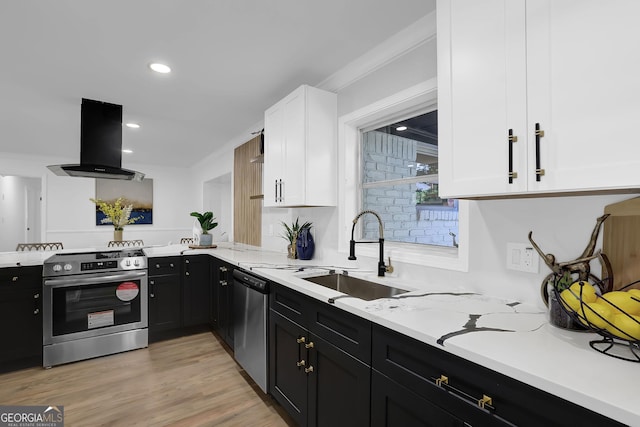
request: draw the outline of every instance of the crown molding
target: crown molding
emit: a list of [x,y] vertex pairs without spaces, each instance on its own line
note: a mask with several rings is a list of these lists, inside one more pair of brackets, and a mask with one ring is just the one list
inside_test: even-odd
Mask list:
[[344,88],[411,51],[423,44],[435,39],[436,35],[436,11],[434,10],[364,54],[351,62],[318,84],[317,87],[332,92],[338,92]]

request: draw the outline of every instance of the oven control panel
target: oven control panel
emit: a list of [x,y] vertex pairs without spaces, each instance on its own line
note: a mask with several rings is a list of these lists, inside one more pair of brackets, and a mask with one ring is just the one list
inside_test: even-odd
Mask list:
[[126,250],[124,251],[108,251],[92,253],[70,253],[56,254],[45,261],[43,267],[43,277],[51,277],[106,272],[111,272],[147,269],[147,258],[141,250]]

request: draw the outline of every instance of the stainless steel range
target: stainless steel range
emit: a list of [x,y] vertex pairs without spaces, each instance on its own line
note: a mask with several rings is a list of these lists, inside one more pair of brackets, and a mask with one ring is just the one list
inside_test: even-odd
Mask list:
[[141,348],[148,346],[148,278],[146,257],[141,249],[124,249],[113,251],[57,254],[45,260],[43,268],[43,366],[46,367]]

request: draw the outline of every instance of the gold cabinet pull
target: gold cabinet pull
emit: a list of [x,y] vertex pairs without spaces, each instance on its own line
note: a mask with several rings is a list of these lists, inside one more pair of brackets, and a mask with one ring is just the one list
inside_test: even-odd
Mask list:
[[314,343],[312,342],[307,343],[309,344],[305,344],[305,348],[309,349],[310,348],[314,348]]
[[489,396],[483,394],[483,396],[482,398],[478,400],[478,405],[479,407],[484,409],[485,407],[485,405],[493,406],[492,398]]
[[296,361],[296,365],[299,367],[307,365],[306,364],[305,360],[301,360],[297,362]]
[[309,366],[309,367],[304,369],[305,373],[309,373],[314,371],[313,366]]
[[437,386],[442,386],[442,384],[447,384],[448,386],[448,377],[444,375],[442,375],[434,381]]
[[296,341],[298,344],[305,343],[306,341],[305,337],[298,337]]

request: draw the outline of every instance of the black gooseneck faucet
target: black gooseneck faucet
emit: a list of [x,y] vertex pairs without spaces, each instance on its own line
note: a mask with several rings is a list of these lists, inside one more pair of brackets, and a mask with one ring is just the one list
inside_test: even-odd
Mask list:
[[355,251],[355,243],[377,243],[374,241],[360,241],[356,242],[354,239],[354,235],[355,227],[360,217],[368,213],[372,214],[377,218],[379,225],[379,240],[378,238],[379,248],[378,277],[383,277],[386,272],[392,272],[393,270],[392,265],[386,266],[384,262],[384,242],[383,225],[380,216],[376,212],[369,210],[364,210],[357,215],[353,220],[352,232],[351,235],[349,260],[356,260]]

